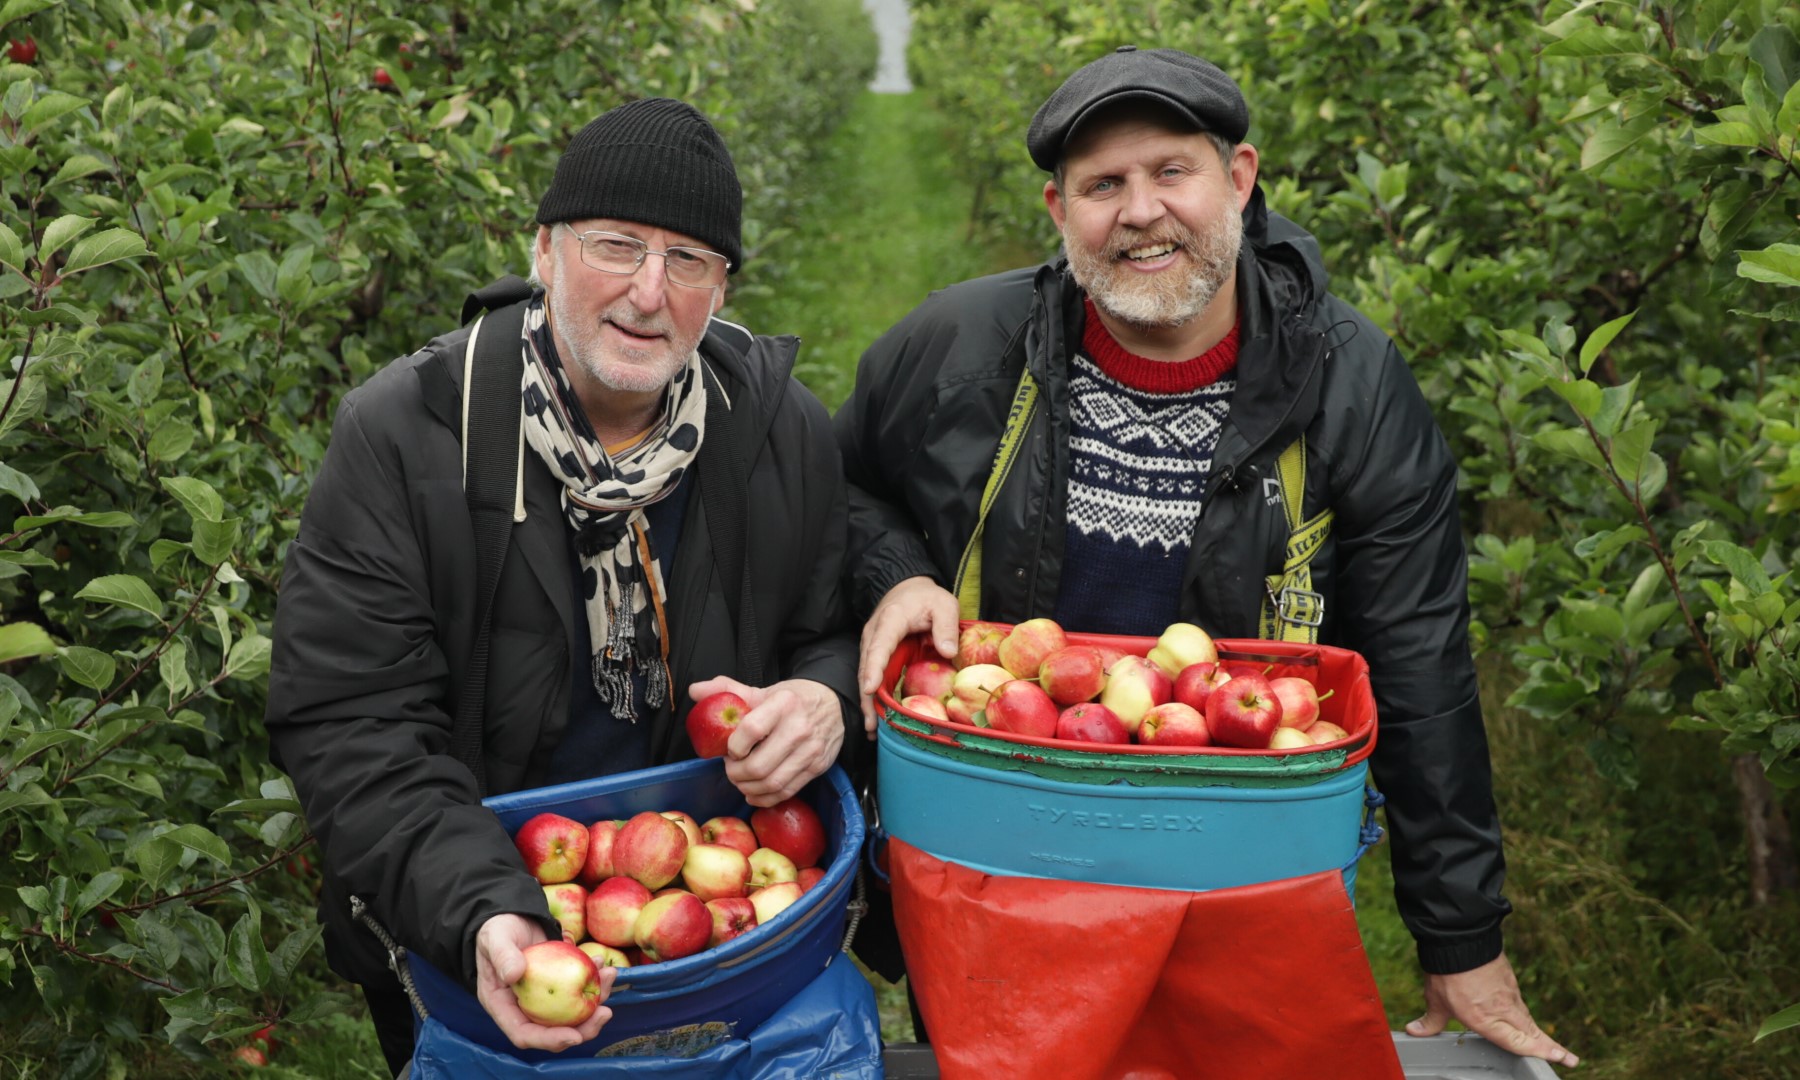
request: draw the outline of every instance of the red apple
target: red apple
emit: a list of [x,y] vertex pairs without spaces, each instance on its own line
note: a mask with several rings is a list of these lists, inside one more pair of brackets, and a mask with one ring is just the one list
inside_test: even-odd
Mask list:
[[1197,747],[1212,745],[1212,741],[1203,715],[1197,710],[1183,703],[1170,701],[1146,710],[1137,731],[1137,741],[1143,745]]
[[1263,676],[1251,674],[1237,676],[1215,691],[1207,701],[1206,722],[1215,744],[1220,746],[1251,749],[1266,749],[1281,720],[1281,705]]
[[717,844],[696,844],[687,849],[682,876],[690,891],[704,901],[727,897],[741,897],[747,894],[752,870],[748,857],[736,848]]
[[818,867],[809,867],[798,872],[796,881],[801,887],[803,893],[808,891],[824,878],[826,871]]
[[765,925],[803,896],[803,891],[797,881],[789,881],[771,885],[753,892],[749,898],[756,912],[758,925]]
[[607,879],[589,893],[586,904],[585,920],[588,936],[595,941],[614,947],[623,947],[632,943],[632,932],[641,909],[653,899],[651,891],[630,877],[620,876]]
[[620,949],[594,941],[579,943],[578,947],[592,959],[597,968],[611,967],[616,968],[629,968],[631,964],[625,953]]
[[1319,720],[1306,729],[1306,734],[1311,738],[1315,745],[1338,741],[1349,737],[1349,732],[1340,726],[1327,721]]
[[373,73],[373,80],[376,85],[383,88],[389,88],[393,86],[393,81],[390,75],[385,68],[377,67]]
[[759,807],[751,813],[750,823],[760,846],[772,849],[788,857],[797,869],[817,865],[826,848],[826,834],[818,815],[811,805],[796,795],[770,807]]
[[640,913],[633,932],[634,941],[652,963],[687,957],[706,948],[712,931],[712,916],[702,901],[693,894],[680,893],[653,898]]
[[1128,655],[1119,660],[1108,670],[1106,686],[1099,702],[1111,709],[1125,726],[1126,730],[1134,735],[1145,711],[1171,700],[1172,680],[1158,666],[1144,657]]
[[1008,631],[996,623],[974,622],[960,632],[957,652],[952,661],[953,666],[959,670],[976,665],[999,665],[998,650]]
[[702,842],[699,831],[699,824],[692,816],[683,811],[664,811],[661,816],[675,822],[681,829],[690,847]]
[[1084,702],[1064,709],[1058,719],[1055,737],[1064,740],[1102,744],[1126,744],[1130,742],[1130,734],[1115,713],[1107,706],[1094,702]]
[[719,692],[707,696],[696,703],[689,711],[685,720],[687,735],[699,757],[709,758],[726,756],[728,739],[749,710],[749,706],[739,695],[729,692]]
[[1057,704],[1034,682],[1023,679],[1016,679],[1001,685],[991,696],[986,709],[987,725],[994,730],[1030,736],[1049,737],[1054,735],[1058,716]]
[[1149,652],[1147,657],[1173,679],[1186,667],[1201,662],[1216,662],[1218,658],[1217,649],[1211,637],[1202,628],[1190,623],[1175,623],[1167,627]]
[[515,834],[514,842],[524,861],[525,869],[534,875],[541,884],[555,884],[574,880],[582,869],[586,858],[589,836],[587,827],[569,818],[554,813],[542,813],[526,821]]
[[614,874],[612,855],[613,845],[621,828],[626,823],[621,820],[602,820],[588,826],[589,842],[582,870],[577,878],[584,887],[591,889]]
[[1267,748],[1273,750],[1311,748],[1314,744],[1307,732],[1288,726],[1279,726],[1272,735]]
[[1040,687],[1061,707],[1094,700],[1104,688],[1106,677],[1101,655],[1097,649],[1084,646],[1070,646],[1058,650],[1045,657],[1039,668],[1038,676]]
[[245,1045],[237,1048],[232,1052],[232,1057],[239,1062],[250,1067],[265,1067],[268,1063],[268,1059],[263,1049],[254,1045]]
[[34,38],[28,37],[22,40],[14,39],[8,42],[8,57],[12,62],[24,65],[30,65],[34,63],[38,55],[39,50]]
[[1173,699],[1203,713],[1208,699],[1215,690],[1229,681],[1232,676],[1225,672],[1217,662],[1204,661],[1184,667],[1175,680],[1173,690]]
[[711,931],[707,947],[712,948],[731,940],[757,926],[756,909],[748,897],[718,898],[705,903],[711,918]]
[[1084,647],[1092,648],[1100,655],[1103,673],[1108,670],[1120,659],[1131,654],[1126,650],[1107,644],[1096,644]]
[[1324,699],[1318,694],[1315,686],[1307,679],[1289,676],[1269,680],[1272,690],[1282,705],[1282,726],[1306,731],[1320,718],[1320,701]]
[[684,831],[675,821],[654,812],[647,811],[631,817],[621,829],[613,844],[613,860],[615,872],[633,878],[648,889],[659,889],[675,879],[683,865],[688,844]]
[[944,703],[950,721],[967,724],[976,724],[978,715],[985,711],[991,693],[1001,685],[1015,678],[1011,672],[999,665],[977,664],[959,669],[953,681],[951,696]]
[[572,943],[579,943],[585,936],[585,909],[588,891],[576,882],[566,882],[543,887],[550,914],[561,926],[566,939]]
[[591,1017],[600,1004],[601,990],[598,970],[592,959],[576,945],[563,941],[543,941],[523,949],[525,965],[524,974],[512,987],[521,1011],[530,1019],[542,1025],[559,1027],[579,1025]]
[[775,883],[797,880],[798,870],[791,859],[781,853],[769,848],[759,848],[748,857],[750,872],[748,883],[750,889],[759,889]]
[[940,699],[919,695],[908,695],[899,702],[900,707],[907,712],[941,721],[950,720],[946,707]]
[[747,822],[740,818],[728,816],[718,816],[710,819],[699,827],[701,843],[722,845],[733,848],[748,856],[758,847],[754,833]]
[[932,659],[915,661],[904,668],[902,682],[902,693],[906,695],[921,695],[940,700],[948,694],[956,669],[944,661]]
[[1066,636],[1061,626],[1051,619],[1040,617],[1018,623],[1000,644],[998,650],[999,664],[1020,679],[1037,679],[1042,662],[1048,655],[1067,646]]

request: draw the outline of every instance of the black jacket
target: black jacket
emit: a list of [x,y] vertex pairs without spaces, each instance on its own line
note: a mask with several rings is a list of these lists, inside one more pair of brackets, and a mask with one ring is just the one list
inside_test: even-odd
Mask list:
[[[276,763],[291,775],[323,855],[325,882],[320,911],[333,969],[365,984],[387,978],[373,935],[348,920],[348,895],[361,895],[398,941],[446,972],[473,979],[473,935],[487,917],[506,912],[532,917],[556,934],[541,891],[492,813],[481,807],[473,775],[449,752],[451,716],[475,636],[475,548],[462,483],[460,416],[465,327],[390,365],[343,398],[326,455],[287,556],[279,601],[266,723]],[[845,708],[846,756],[867,745],[854,704],[856,647],[839,581],[845,546],[845,491],[827,413],[790,375],[797,340],[759,337],[715,319],[700,350],[726,390],[734,418],[770,432],[759,455],[745,465],[749,478],[746,568],[752,583],[760,649],[778,678],[811,678],[838,690]],[[533,453],[524,453],[525,520],[514,526],[495,598],[484,729],[487,795],[539,786],[569,718],[573,654],[579,610],[557,480]],[[736,672],[736,629],[726,599],[742,582],[719,580],[699,483],[693,484],[673,567],[665,566],[671,665],[678,704],[693,681]],[[649,725],[653,760],[659,764],[694,756],[679,717],[669,703],[638,721]],[[704,474],[728,448],[709,437],[695,466]]]
[[[1309,452],[1304,517],[1333,508],[1335,525],[1312,566],[1314,589],[1327,597],[1320,641],[1357,650],[1368,659],[1382,727],[1372,769],[1387,799],[1399,904],[1428,972],[1462,971],[1492,959],[1501,949],[1503,859],[1487,749],[1467,635],[1466,559],[1457,514],[1456,463],[1415,380],[1390,340],[1368,320],[1329,293],[1315,240],[1285,219],[1265,213],[1259,192],[1246,216],[1245,245],[1238,267],[1240,334],[1238,380],[1192,540],[1180,604],[1182,615],[1220,637],[1257,637],[1265,576],[1281,572],[1287,528],[1280,499],[1268,490],[1278,454],[1304,431]],[[890,587],[909,576],[930,575],[948,588],[978,516],[979,503],[1021,371],[1029,366],[1044,396],[1019,458],[989,515],[982,550],[982,617],[1010,622],[1053,613],[1061,579],[1069,464],[1068,358],[1082,339],[1083,295],[1061,261],[967,282],[936,293],[874,344],[862,358],[853,395],[834,420],[850,486],[851,572],[857,606],[865,616]]]

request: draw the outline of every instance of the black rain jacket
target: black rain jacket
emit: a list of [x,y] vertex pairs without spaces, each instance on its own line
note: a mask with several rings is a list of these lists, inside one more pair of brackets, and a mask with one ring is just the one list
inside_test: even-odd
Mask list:
[[[1486,742],[1467,632],[1466,556],[1458,519],[1456,462],[1410,370],[1390,340],[1366,318],[1330,294],[1316,241],[1292,223],[1265,210],[1259,190],[1246,212],[1244,249],[1238,264],[1240,347],[1236,387],[1195,528],[1181,596],[1181,615],[1220,637],[1257,638],[1266,575],[1280,573],[1288,530],[1275,480],[1277,455],[1304,432],[1308,459],[1303,521],[1331,506],[1336,516],[1328,539],[1312,564],[1314,589],[1326,597],[1320,642],[1358,650],[1369,662],[1381,726],[1372,772],[1386,797],[1398,901],[1426,972],[1451,973],[1479,966],[1501,952],[1503,858]],[[851,580],[858,612],[865,617],[893,584],[923,574],[949,588],[968,540],[1021,372],[1029,367],[1043,396],[1022,450],[989,515],[982,549],[981,616],[1009,623],[1053,613],[1061,580],[1069,471],[1069,357],[1083,339],[1083,295],[1061,260],[963,283],[937,292],[877,341],[861,359],[854,393],[834,417],[850,490]]]
[[[494,603],[484,730],[487,793],[450,751],[451,719],[476,631],[476,552],[462,481],[460,408],[466,326],[389,365],[344,398],[285,566],[278,606],[266,720],[275,762],[291,775],[324,857],[320,917],[333,970],[355,982],[393,985],[374,934],[349,919],[348,897],[360,895],[395,938],[446,973],[473,982],[475,932],[492,915],[517,912],[558,934],[538,882],[524,871],[511,841],[479,797],[539,786],[569,721],[572,663],[580,611],[560,504],[561,484],[532,452],[523,453],[526,519],[513,527]],[[715,319],[700,348],[725,389],[735,418],[770,431],[759,455],[744,467],[749,478],[746,568],[752,583],[759,645],[774,678],[812,678],[838,691],[845,709],[844,761],[866,751],[855,696],[856,641],[841,587],[845,540],[845,489],[827,412],[791,375],[798,339],[762,337]],[[736,629],[726,601],[742,584],[719,579],[699,484],[694,483],[672,567],[664,563],[674,699],[684,703],[691,682],[737,672]],[[638,720],[649,727],[655,764],[691,758],[693,751],[671,702]],[[725,446],[708,439],[695,467],[706,470]]]

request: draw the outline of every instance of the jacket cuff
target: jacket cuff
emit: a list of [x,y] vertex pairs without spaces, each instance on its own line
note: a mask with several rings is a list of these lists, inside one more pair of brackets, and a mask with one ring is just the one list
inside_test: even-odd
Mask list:
[[915,577],[928,577],[948,590],[949,585],[921,545],[909,544],[903,548],[896,544],[867,559],[854,575],[857,579],[854,595],[858,619],[865,621],[871,616],[875,608],[891,589],[902,581]]
[[1503,937],[1501,929],[1497,926],[1491,930],[1472,935],[1428,941],[1417,942],[1417,954],[1421,968],[1426,974],[1442,975],[1457,974],[1483,965],[1497,958],[1503,950]]

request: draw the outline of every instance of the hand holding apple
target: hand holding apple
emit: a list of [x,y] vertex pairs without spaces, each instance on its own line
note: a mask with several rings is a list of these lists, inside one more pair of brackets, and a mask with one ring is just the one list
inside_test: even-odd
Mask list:
[[581,1022],[572,1025],[544,1024],[529,1018],[521,1008],[513,987],[526,974],[524,948],[548,940],[540,924],[515,914],[495,915],[483,923],[476,936],[477,999],[514,1047],[560,1051],[595,1038],[612,1014],[603,1004],[616,976],[609,969],[598,972],[597,1008]]
[[704,758],[725,756],[730,736],[750,709],[742,697],[729,691],[721,691],[699,698],[687,714],[685,721],[686,732],[698,756]]
[[879,714],[873,696],[883,684],[891,657],[904,638],[913,634],[928,634],[931,645],[941,657],[948,659],[957,653],[959,607],[957,598],[928,576],[915,576],[896,583],[880,600],[862,631],[858,669],[858,689],[866,736],[873,739]]
[[845,735],[844,704],[833,689],[808,679],[785,680],[757,689],[722,676],[691,685],[689,694],[697,698],[721,691],[735,692],[751,707],[727,742],[726,774],[753,806],[772,805],[792,796],[835,763]]

